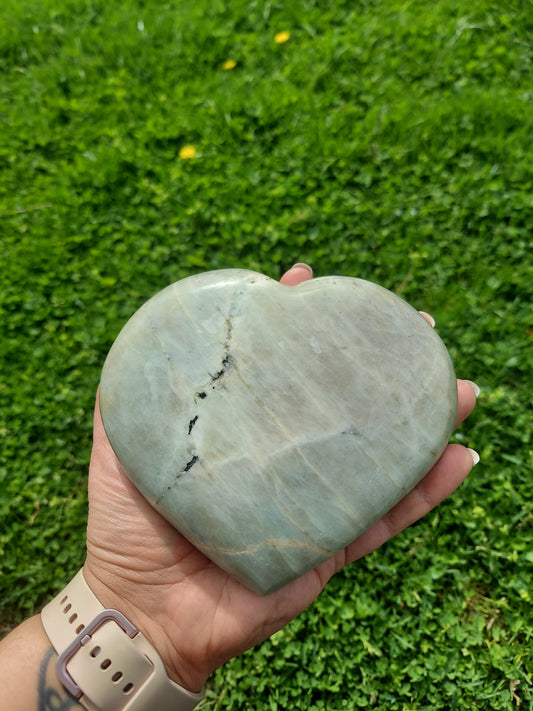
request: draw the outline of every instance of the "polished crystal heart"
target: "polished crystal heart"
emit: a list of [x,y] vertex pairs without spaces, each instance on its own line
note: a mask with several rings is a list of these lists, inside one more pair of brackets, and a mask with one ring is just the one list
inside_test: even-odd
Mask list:
[[255,592],[265,594],[279,588],[330,557],[362,533],[413,488],[438,459],[454,426],[457,403],[456,378],[445,346],[423,317],[399,297],[373,283],[349,277],[323,277],[290,288],[249,270],[221,270],[193,276],[173,284],[149,300],[128,322],[110,350],[101,376],[100,403],[103,422],[111,444],[128,475],[153,506],[210,559]]

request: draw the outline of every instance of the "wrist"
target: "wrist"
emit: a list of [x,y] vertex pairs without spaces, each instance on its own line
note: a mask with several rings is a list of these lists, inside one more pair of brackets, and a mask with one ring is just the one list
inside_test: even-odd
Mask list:
[[44,628],[58,654],[57,669],[58,678],[73,697],[89,710],[122,709],[126,711],[143,711],[149,708],[156,708],[160,711],[192,711],[204,694],[192,691],[170,677],[158,651],[136,623],[124,615],[124,601],[110,590],[95,584],[105,602],[100,599],[86,580],[86,572],[82,569],[72,580],[42,611],[41,617]]
[[202,689],[209,676],[206,671],[196,666],[188,660],[186,652],[189,643],[180,631],[170,634],[172,621],[165,616],[168,608],[164,595],[165,590],[164,586],[141,583],[129,570],[125,575],[122,570],[112,571],[107,567],[95,566],[87,561],[83,568],[84,578],[92,591],[104,607],[118,610],[128,618],[146,637],[160,656],[170,679],[184,688],[196,693]]

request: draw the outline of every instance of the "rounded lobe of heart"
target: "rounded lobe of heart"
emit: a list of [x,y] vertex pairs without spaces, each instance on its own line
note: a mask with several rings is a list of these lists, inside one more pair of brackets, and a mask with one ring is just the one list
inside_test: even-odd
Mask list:
[[125,326],[108,354],[101,376],[100,401],[102,419],[111,444],[125,470],[147,499],[184,535],[217,564],[255,592],[268,594],[324,561],[361,534],[413,488],[439,458],[454,427],[458,394],[453,366],[443,342],[421,315],[400,298],[372,282],[346,277],[322,277],[290,288],[259,274],[242,270],[219,270],[187,278],[164,289],[144,305]]

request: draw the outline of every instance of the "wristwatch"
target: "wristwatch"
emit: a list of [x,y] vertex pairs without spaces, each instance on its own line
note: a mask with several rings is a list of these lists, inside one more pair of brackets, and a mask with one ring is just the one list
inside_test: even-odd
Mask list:
[[56,668],[58,677],[68,692],[90,711],[192,711],[204,696],[203,691],[196,693],[190,692],[169,679],[161,659],[146,637],[119,611],[112,609],[105,609],[91,590],[80,570],[62,592],[43,608],[41,617],[44,628],[52,644],[59,655]]

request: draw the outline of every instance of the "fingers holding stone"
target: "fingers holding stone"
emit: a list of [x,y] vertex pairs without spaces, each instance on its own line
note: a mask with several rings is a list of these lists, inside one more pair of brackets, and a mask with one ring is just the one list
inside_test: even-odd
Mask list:
[[[480,389],[475,382],[468,380],[457,380],[458,394],[458,413],[456,426],[460,424],[472,411],[476,403],[476,400],[480,393]],[[435,329],[435,319],[429,314],[423,311],[419,311],[420,315]]]
[[428,313],[423,311],[419,311],[419,312],[432,327],[433,328],[435,328],[436,323],[434,318],[429,314]]
[[458,398],[458,403],[456,427],[466,419],[473,410],[476,404],[476,399],[480,392],[479,388],[476,384],[469,380],[457,380]]
[[[458,405],[456,427],[465,420],[475,407],[476,400],[480,393],[480,389],[475,382],[468,380],[457,380],[458,396]],[[419,311],[420,315],[434,328],[435,326],[435,319],[428,313],[423,311]]]
[[[458,398],[458,403],[456,427],[468,417],[475,407],[476,400],[480,393],[480,389],[475,382],[468,380],[457,380]],[[420,314],[434,329],[435,325],[435,320],[431,315],[423,311],[419,311]]]
[[297,263],[290,268],[280,279],[280,283],[289,286],[295,286],[305,281],[312,279],[313,275],[313,271],[311,267],[304,263]]

